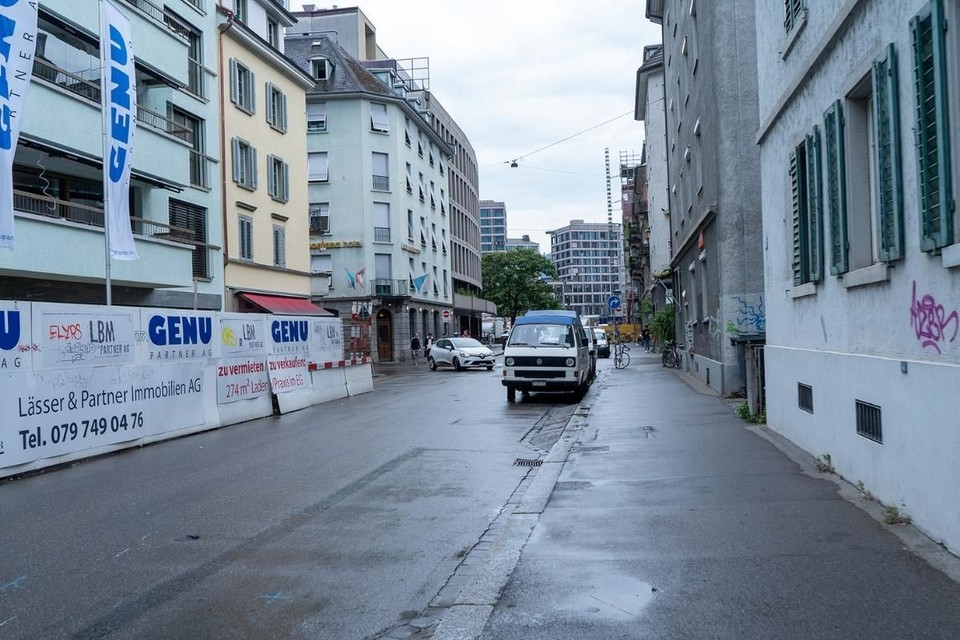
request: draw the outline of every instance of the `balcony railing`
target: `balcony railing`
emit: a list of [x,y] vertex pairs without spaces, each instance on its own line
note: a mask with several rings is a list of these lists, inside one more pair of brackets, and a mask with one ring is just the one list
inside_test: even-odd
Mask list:
[[389,191],[390,189],[389,176],[373,175],[372,178],[372,189],[379,191]]
[[188,143],[192,143],[192,130],[188,127],[176,122],[145,107],[138,105],[137,112],[137,120],[157,130],[168,134],[181,140]]
[[192,149],[190,151],[190,179],[191,185],[207,189],[211,188],[210,172],[210,168],[217,160]]
[[411,294],[409,280],[374,279],[372,284],[374,295],[383,298],[409,298]]
[[186,39],[184,35],[180,30],[172,28],[165,19],[164,9],[149,0],[125,0],[127,4],[132,5],[147,15],[164,28],[182,38]]
[[[104,226],[104,209],[69,202],[43,195],[14,190],[14,208],[19,211],[47,217],[100,228]],[[204,278],[209,277],[208,250],[220,248],[213,245],[196,241],[192,230],[156,221],[130,216],[131,230],[135,235],[170,241],[194,247],[193,258],[193,266],[194,276]]]
[[374,242],[391,242],[391,227],[374,227]]

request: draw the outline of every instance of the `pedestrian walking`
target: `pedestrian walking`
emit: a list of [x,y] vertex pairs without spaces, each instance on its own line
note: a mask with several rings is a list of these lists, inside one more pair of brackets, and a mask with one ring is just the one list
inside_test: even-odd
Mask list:
[[412,337],[410,346],[411,350],[411,357],[414,365],[418,365],[421,354],[421,342],[419,337],[417,333],[415,332]]
[[643,328],[641,332],[641,341],[643,345],[646,352],[651,352],[651,331],[647,328]]
[[433,346],[435,341],[432,333],[428,333],[425,339],[424,348],[424,355],[425,359],[429,358],[430,352]]

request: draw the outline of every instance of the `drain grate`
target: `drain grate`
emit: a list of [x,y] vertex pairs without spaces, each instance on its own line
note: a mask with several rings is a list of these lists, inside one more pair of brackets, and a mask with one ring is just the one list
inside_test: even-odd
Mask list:
[[514,462],[514,466],[540,467],[544,461],[540,459],[531,459],[517,458]]

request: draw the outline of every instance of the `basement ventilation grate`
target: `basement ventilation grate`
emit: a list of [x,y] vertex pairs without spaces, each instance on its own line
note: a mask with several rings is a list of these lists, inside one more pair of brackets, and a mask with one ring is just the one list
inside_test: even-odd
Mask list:
[[543,460],[539,459],[527,459],[519,458],[514,461],[514,466],[538,467],[542,465]]

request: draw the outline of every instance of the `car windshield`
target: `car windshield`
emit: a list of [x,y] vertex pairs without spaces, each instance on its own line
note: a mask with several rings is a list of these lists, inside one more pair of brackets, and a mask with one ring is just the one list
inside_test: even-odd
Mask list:
[[597,340],[606,340],[606,335],[604,331],[602,330],[596,330],[594,333]]
[[472,338],[452,338],[451,341],[455,348],[472,348],[483,347],[484,345],[477,340]]
[[516,326],[510,336],[508,345],[517,346],[532,346],[567,347],[575,345],[572,326],[559,324],[527,324]]

